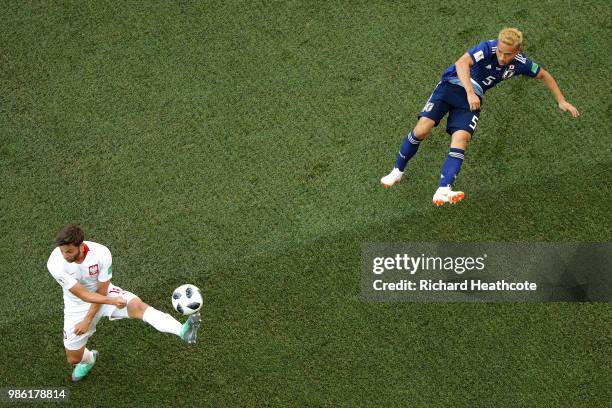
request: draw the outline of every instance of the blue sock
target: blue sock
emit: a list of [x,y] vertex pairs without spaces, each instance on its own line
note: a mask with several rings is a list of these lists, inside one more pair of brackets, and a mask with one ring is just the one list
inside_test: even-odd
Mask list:
[[457,148],[451,148],[446,160],[442,167],[441,174],[441,178],[439,186],[442,187],[452,186],[461,168],[464,157],[465,150]]
[[406,166],[408,161],[415,155],[418,150],[421,140],[417,139],[412,131],[406,137],[401,145],[397,156],[396,163],[396,168],[403,172]]

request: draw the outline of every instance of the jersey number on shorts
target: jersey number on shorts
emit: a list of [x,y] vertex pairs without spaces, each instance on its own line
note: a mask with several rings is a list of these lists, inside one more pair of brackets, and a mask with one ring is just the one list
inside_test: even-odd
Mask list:
[[475,130],[477,123],[477,122],[479,118],[478,116],[474,115],[469,126],[472,130]]

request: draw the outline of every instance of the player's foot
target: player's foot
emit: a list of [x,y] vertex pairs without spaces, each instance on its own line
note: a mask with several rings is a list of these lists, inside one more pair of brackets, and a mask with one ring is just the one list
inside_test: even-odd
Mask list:
[[191,345],[196,343],[197,334],[201,321],[200,313],[198,312],[189,316],[189,317],[182,327],[180,336],[186,343]]
[[85,363],[81,363],[77,364],[73,370],[72,375],[72,381],[75,382],[79,381],[85,377],[91,370],[94,366],[97,361],[99,354],[97,350],[92,350],[94,363],[89,364]]
[[389,174],[381,178],[380,183],[386,188],[392,187],[395,184],[399,183],[402,177],[404,172],[400,171],[398,168],[394,168]]
[[465,197],[465,193],[461,191],[452,191],[450,187],[439,187],[433,197],[432,201],[436,206],[440,206],[448,202],[454,204],[460,201]]

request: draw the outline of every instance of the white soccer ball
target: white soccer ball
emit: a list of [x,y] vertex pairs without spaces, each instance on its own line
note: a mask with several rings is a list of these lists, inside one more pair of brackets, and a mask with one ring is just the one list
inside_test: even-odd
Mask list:
[[184,315],[190,315],[199,311],[203,303],[203,298],[200,291],[196,286],[189,284],[184,284],[175,289],[172,295],[172,305],[176,311]]

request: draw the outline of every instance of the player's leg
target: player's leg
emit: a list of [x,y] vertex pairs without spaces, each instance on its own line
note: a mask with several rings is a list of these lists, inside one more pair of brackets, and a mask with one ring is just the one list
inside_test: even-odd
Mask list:
[[432,202],[439,206],[449,202],[453,204],[459,202],[466,196],[462,191],[453,191],[452,187],[461,168],[468,145],[476,128],[480,114],[480,110],[476,111],[470,111],[465,90],[461,86],[453,85],[449,87],[449,93],[447,99],[452,106],[449,112],[446,131],[452,138],[449,152],[441,170],[441,176],[438,188],[433,197]]
[[472,134],[467,131],[463,130],[458,130],[453,133],[451,137],[451,143],[450,148],[460,149],[466,151],[472,138]]
[[379,180],[383,186],[388,188],[400,182],[408,162],[417,152],[421,141],[424,140],[449,110],[449,106],[444,99],[446,84],[438,84],[418,117],[418,121],[415,127],[405,138],[401,145],[396,158],[396,165],[390,173]]
[[417,152],[421,141],[425,139],[436,124],[435,120],[425,117],[420,117],[415,127],[405,138],[401,145],[396,158],[396,163],[391,173],[383,177],[380,182],[384,187],[388,188],[400,182],[408,162]]
[[166,333],[171,333],[180,336],[182,324],[169,314],[159,311],[145,303],[139,298],[139,297],[135,297],[127,304],[127,312],[129,318],[142,320],[154,327],[158,331]]
[[109,317],[113,319],[129,318],[142,320],[161,332],[175,334],[189,344],[193,344],[196,342],[197,334],[201,319],[199,313],[190,316],[184,324],[182,324],[169,314],[160,311],[142,301],[138,296],[126,291],[122,291],[120,295],[124,297],[128,302],[127,307],[123,309],[114,309]]
[[65,349],[68,362],[74,366],[71,378],[73,382],[79,381],[85,377],[91,370],[94,366],[98,358],[98,350],[89,350],[84,345],[81,349],[75,350]]
[[77,350],[72,350],[65,348],[65,350],[67,358],[68,363],[72,365],[75,365],[81,362],[83,358],[84,354],[85,346],[84,346]]
[[108,295],[112,297],[117,296],[121,296],[125,298],[127,302],[127,307],[120,309],[115,307],[111,308],[108,315],[109,319],[114,320],[129,318],[142,320],[148,323],[160,332],[171,333],[180,336],[182,324],[168,314],[158,311],[141,300],[139,297],[132,293],[118,288],[112,292],[110,290]]
[[467,149],[472,136],[470,133],[464,130],[456,130],[452,135],[451,143],[449,152],[441,170],[441,176],[439,184],[439,187],[452,187],[460,171],[464,158],[465,153]]
[[90,325],[89,330],[85,333],[80,335],[76,335],[73,330],[74,325],[83,319],[78,318],[65,320],[64,333],[64,343],[65,351],[68,363],[74,366],[72,374],[72,381],[78,381],[84,378],[91,370],[95,364],[98,358],[98,352],[95,350],[90,350],[85,347],[88,339],[95,331],[99,316],[96,316]]
[[461,191],[453,191],[452,187],[460,170],[464,159],[464,155],[471,139],[471,134],[464,130],[457,130],[452,135],[450,150],[444,163],[441,170],[441,176],[439,186],[432,200],[435,205],[443,205],[446,201],[454,204],[460,201],[465,197],[465,193]]
[[84,346],[77,350],[72,350],[65,348],[68,363],[72,365],[76,365],[80,363],[91,364],[95,364],[95,354],[98,351],[92,350],[94,351],[88,349]]
[[140,298],[136,298],[128,304],[128,312],[130,317],[141,319],[149,324],[159,331],[162,332],[172,333],[178,336],[188,344],[195,344],[198,330],[201,320],[200,313],[190,315],[186,322],[182,324],[169,314],[162,312],[143,302]]

